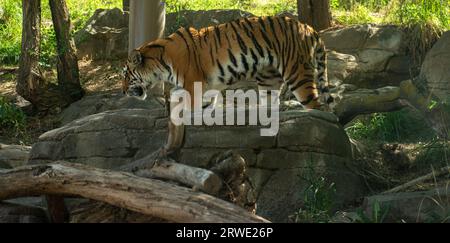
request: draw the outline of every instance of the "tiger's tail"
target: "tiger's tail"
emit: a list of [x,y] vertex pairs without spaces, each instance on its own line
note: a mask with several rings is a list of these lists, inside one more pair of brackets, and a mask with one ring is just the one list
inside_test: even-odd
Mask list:
[[328,80],[327,67],[327,55],[324,43],[321,38],[317,35],[317,44],[315,50],[316,63],[317,75],[317,81],[319,94],[321,103],[331,109],[334,107],[334,99],[330,93],[330,89]]

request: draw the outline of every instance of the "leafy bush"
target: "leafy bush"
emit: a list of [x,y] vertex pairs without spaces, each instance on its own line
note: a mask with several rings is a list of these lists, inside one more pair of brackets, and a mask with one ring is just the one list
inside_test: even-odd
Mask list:
[[13,104],[7,101],[6,98],[0,96],[0,125],[2,129],[4,132],[13,133],[13,135],[19,135],[25,131],[26,122],[26,118],[24,113],[17,107]]
[[350,126],[345,129],[351,138],[358,139],[363,139],[376,141],[395,142],[403,142],[428,141],[434,138],[434,132],[428,127],[423,118],[422,118],[417,114],[407,109],[405,109],[400,111],[387,113],[378,113],[368,116],[367,118],[359,119]]

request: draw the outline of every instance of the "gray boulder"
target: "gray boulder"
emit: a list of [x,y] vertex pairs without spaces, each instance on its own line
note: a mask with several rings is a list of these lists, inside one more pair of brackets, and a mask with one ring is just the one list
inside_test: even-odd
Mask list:
[[[258,206],[257,213],[276,222],[286,222],[302,205],[305,188],[309,186],[308,181],[302,179],[306,176],[324,177],[328,182],[336,184],[337,194],[335,199],[336,207],[362,196],[366,189],[360,177],[352,172],[352,148],[346,133],[333,114],[314,110],[289,110],[280,113],[280,122],[279,133],[272,137],[260,137],[260,126],[186,126],[185,142],[179,153],[175,156],[177,161],[197,167],[210,168],[218,156],[230,150],[234,151],[241,155],[247,162],[250,179],[255,188]],[[32,164],[58,160],[64,160],[109,169],[113,169],[144,157],[160,148],[165,142],[167,134],[167,118],[165,109],[159,106],[148,108],[110,110],[87,116],[73,121],[60,128],[48,132],[42,135],[32,149],[29,162]]]
[[60,119],[63,125],[67,124],[75,120],[91,115],[100,113],[106,111],[124,109],[146,109],[150,110],[163,107],[155,98],[150,97],[144,101],[133,97],[129,97],[118,93],[104,93],[106,94],[92,95],[83,97],[82,99],[72,104],[67,108],[60,114]]
[[348,84],[353,84],[361,88],[378,88],[391,85],[398,85],[400,81],[408,79],[410,75],[410,70],[412,67],[411,59],[406,53],[406,49],[404,40],[404,34],[401,28],[394,26],[380,26],[368,24],[357,25],[341,28],[334,28],[321,32],[320,34],[330,52],[329,65],[329,76],[333,84],[345,83]]
[[[85,58],[97,60],[102,59],[122,59],[127,57],[128,53],[128,29],[129,13],[117,8],[112,9],[100,9],[96,10],[92,17],[88,20],[86,25],[79,31],[75,35],[75,40],[78,51],[77,54],[80,59]],[[223,23],[231,21],[238,18],[253,16],[252,14],[239,10],[212,10],[204,11],[184,10],[179,12],[167,14],[166,19],[165,35],[167,36],[173,33],[180,27],[189,27],[200,28]]]
[[48,223],[47,215],[44,209],[38,207],[34,207],[14,204],[2,202],[0,202],[0,223]]
[[255,188],[257,201],[257,214],[276,222],[287,222],[291,216],[303,205],[304,193],[309,184],[304,178],[308,176],[323,177],[329,182],[336,184],[337,194],[335,199],[336,207],[363,195],[365,188],[361,178],[351,172],[352,162],[352,148],[348,137],[334,115],[318,111],[293,110],[280,113],[281,124],[278,135],[274,137],[259,137],[259,127],[187,127],[186,132],[186,141],[180,155],[179,161],[193,166],[208,168],[216,156],[228,150],[236,151],[245,159],[249,168],[249,177]]
[[39,141],[33,147],[30,153],[29,164],[35,164],[50,161],[63,160],[71,162],[81,163],[101,168],[109,169],[113,169],[141,158],[150,153],[155,151],[162,146],[165,140],[166,134],[167,119],[165,115],[165,110],[156,108],[152,110],[138,109],[132,109],[109,111],[88,116],[74,121],[60,128],[47,132],[40,136]]
[[102,9],[96,10],[91,18],[87,22],[83,29],[77,32],[74,37],[77,48],[77,55],[79,59],[85,58],[97,60],[98,59],[116,59],[126,57],[128,54],[128,14],[117,8],[108,10]]
[[429,52],[426,57],[421,70],[421,76],[426,80],[429,89],[431,93],[435,95],[439,98],[443,100],[448,100],[450,96],[450,31],[446,31],[442,36]]
[[32,148],[28,146],[18,145],[10,145],[0,144],[0,168],[18,167],[19,166],[25,165],[28,159],[29,152]]

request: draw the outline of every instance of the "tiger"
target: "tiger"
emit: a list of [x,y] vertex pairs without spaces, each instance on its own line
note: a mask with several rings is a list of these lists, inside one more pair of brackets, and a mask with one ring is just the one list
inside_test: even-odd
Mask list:
[[313,28],[289,17],[269,17],[260,17],[241,18],[231,22],[219,25],[207,27],[198,30],[194,28],[181,28],[166,38],[161,38],[143,45],[131,51],[123,71],[122,91],[127,95],[140,97],[145,100],[148,88],[159,82],[170,82],[176,87],[181,87],[193,95],[194,82],[201,82],[206,89],[223,90],[238,82],[256,82],[258,89],[267,90],[279,90],[283,83],[287,85],[298,101],[307,108],[330,110],[329,106],[335,101],[330,93],[327,75],[327,56],[324,43]]
[[279,90],[282,85],[287,86],[292,93],[303,106],[310,109],[330,110],[330,105],[334,100],[330,93],[327,75],[327,56],[324,43],[317,32],[313,28],[294,19],[287,17],[259,17],[242,18],[223,24],[202,28],[198,30],[194,28],[180,28],[174,33],[165,38],[161,38],[147,43],[131,51],[123,71],[122,89],[124,94],[145,99],[147,95],[147,89],[160,82],[168,82],[187,91],[193,98],[195,82],[201,82],[205,89],[223,90],[238,82],[255,82],[259,90]]

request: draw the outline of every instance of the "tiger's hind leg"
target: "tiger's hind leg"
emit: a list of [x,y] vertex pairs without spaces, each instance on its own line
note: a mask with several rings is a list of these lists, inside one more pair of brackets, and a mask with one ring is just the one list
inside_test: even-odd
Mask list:
[[314,74],[314,70],[311,64],[305,63],[301,67],[297,69],[293,68],[292,72],[289,73],[285,72],[284,79],[289,89],[294,95],[299,102],[305,107],[309,109],[321,109],[322,105],[319,100],[319,96],[317,86],[315,82]]
[[[280,88],[283,83],[283,79],[277,69],[272,67],[268,67],[262,70],[256,75],[255,79],[257,83],[258,87],[259,95],[259,103],[260,105],[262,100],[267,101],[271,101],[280,104]],[[272,90],[278,91],[277,96],[272,98]]]

